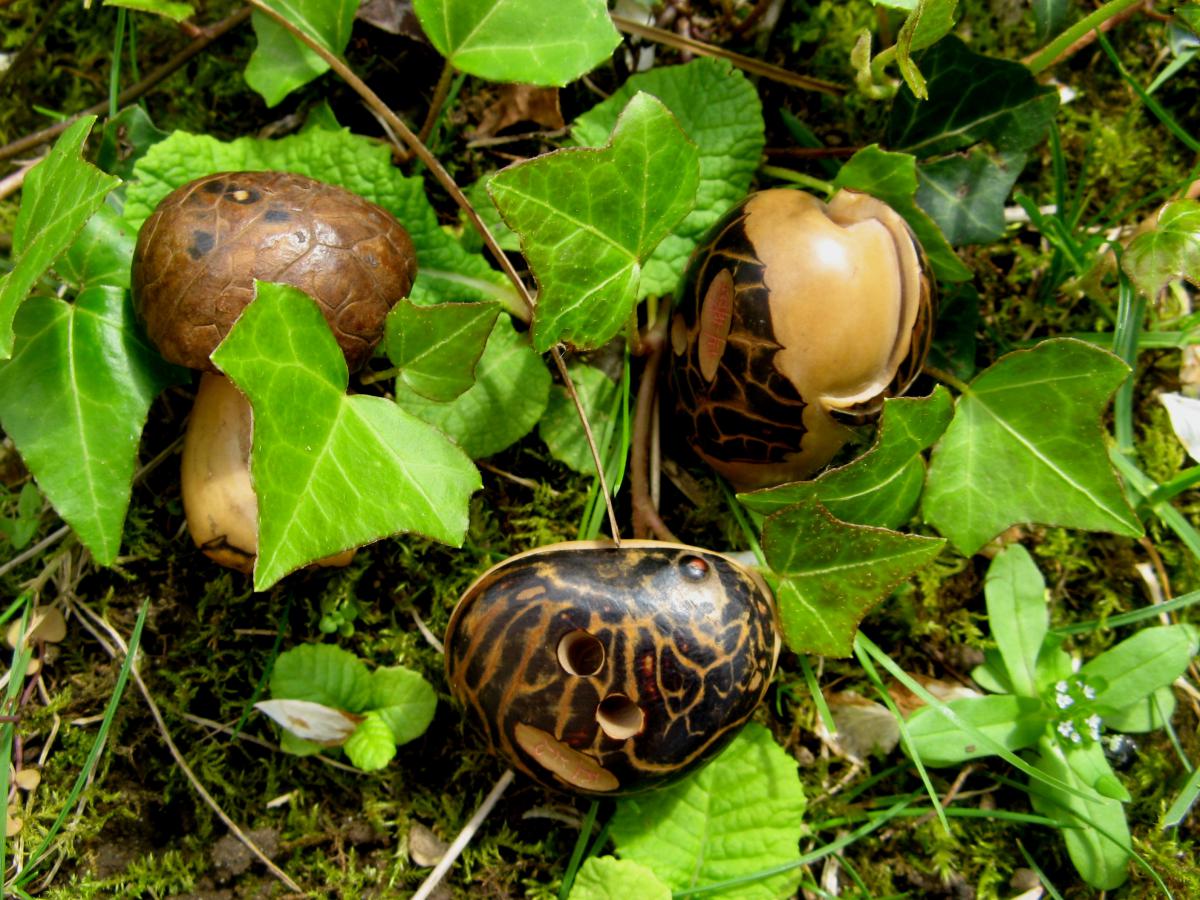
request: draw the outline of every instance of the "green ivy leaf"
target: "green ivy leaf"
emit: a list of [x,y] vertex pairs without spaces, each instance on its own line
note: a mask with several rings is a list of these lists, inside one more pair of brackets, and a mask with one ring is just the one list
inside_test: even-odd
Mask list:
[[552,379],[540,356],[532,350],[526,338],[515,331],[508,315],[500,315],[477,366],[474,385],[450,403],[433,402],[397,384],[395,402],[400,408],[434,426],[454,440],[473,460],[500,452],[530,432],[545,411]]
[[[697,888],[799,861],[798,845],[806,802],[795,761],[776,744],[767,729],[752,722],[714,761],[686,780],[651,794],[619,799],[610,830],[620,858],[647,866],[674,891]],[[708,896],[754,900],[790,896],[799,884],[800,872],[798,868]]]
[[[556,384],[551,387],[546,411],[538,423],[539,435],[546,444],[553,457],[581,474],[595,475],[596,467],[578,413],[564,386]],[[598,447],[603,445],[603,436],[614,424],[611,411],[619,386],[598,369],[580,364],[571,366],[569,371],[575,388],[593,431]]]
[[719,217],[747,195],[765,143],[762,107],[756,89],[741,72],[726,61],[703,57],[683,65],[659,67],[632,76],[613,95],[576,119],[572,126],[572,139],[579,145],[597,147],[604,145],[622,110],[635,93],[643,91],[660,99],[676,117],[681,128],[697,146],[699,154],[699,181],[694,209],[663,240],[644,263],[639,296],[668,296],[675,292],[693,248]]
[[937,279],[947,281],[963,281],[972,278],[972,273],[956,255],[938,225],[917,203],[918,178],[915,158],[911,154],[882,151],[875,143],[858,151],[839,171],[834,181],[835,187],[862,191],[886,202],[904,218],[920,242]]
[[512,308],[520,303],[511,287],[480,255],[466,252],[454,237],[443,230],[427,198],[424,181],[418,177],[406,178],[393,166],[389,147],[339,129],[312,128],[302,133],[271,141],[245,138],[226,143],[207,136],[177,132],[150,148],[135,167],[135,180],[128,185],[124,217],[135,229],[171,190],[201,176],[220,171],[257,170],[291,171],[341,186],[387,209],[403,224],[412,238],[418,256],[419,274],[408,299],[421,304],[451,300],[499,300]]
[[1187,199],[1166,204],[1158,213],[1154,229],[1136,236],[1122,256],[1122,268],[1138,288],[1153,300],[1170,281],[1181,277],[1200,287],[1200,201]]
[[1172,684],[1187,668],[1198,650],[1198,631],[1191,624],[1145,628],[1081,666],[1079,676],[1097,689],[1094,705],[1103,713],[1121,711],[1146,699],[1156,691]]
[[672,895],[669,887],[660,880],[650,868],[630,860],[619,860],[610,856],[590,857],[580,869],[569,895],[569,900],[629,900],[634,897],[640,900],[670,900]]
[[185,20],[194,14],[194,8],[190,3],[180,2],[173,0],[104,0],[104,6],[120,7],[136,11],[157,14],[178,22]]
[[[1103,890],[1115,889],[1126,881],[1132,845],[1123,806],[1118,800],[1110,798],[1087,799],[1039,782],[1030,781],[1029,792],[1035,811],[1059,822],[1070,858],[1084,880],[1093,887]],[[1101,745],[1096,742],[1065,746],[1048,737],[1039,741],[1039,753],[1031,760],[1038,770],[1083,791],[1093,788],[1099,782],[1115,777],[1105,758]]]
[[408,743],[425,732],[432,720],[436,709],[437,698],[433,688],[419,673],[400,666],[378,668],[372,673],[370,706],[372,715],[376,715],[389,727],[393,745]]
[[385,346],[388,357],[398,370],[397,378],[406,388],[427,399],[442,402],[451,401],[470,388],[475,380],[475,369],[500,312],[496,303],[450,303],[422,307],[402,299],[391,311],[386,319]]
[[315,303],[295,287],[259,283],[258,294],[211,357],[248,397],[254,412],[251,471],[259,502],[259,549],[254,572],[255,589],[262,590],[307,562],[399,532],[416,532],[452,545],[460,544],[467,525],[469,496],[482,485],[477,471],[467,458],[441,435],[383,398],[362,395],[346,397],[348,375],[344,358]]
[[546,86],[562,86],[580,77],[608,58],[620,40],[603,0],[414,0],[413,8],[429,40],[456,69],[490,80],[527,83]]
[[377,711],[368,711],[363,720],[345,742],[343,748],[350,762],[364,772],[376,771],[385,767],[396,755],[396,743],[389,725]]
[[866,613],[910,575],[933,560],[944,546],[944,540],[902,534],[884,529],[851,525],[835,520],[818,501],[810,500],[769,516],[763,526],[762,545],[769,566],[778,577],[776,599],[786,644],[795,652],[834,656],[850,656],[856,629]]
[[0,359],[9,359],[13,350],[13,320],[19,306],[39,279],[59,255],[70,246],[75,237],[101,205],[106,195],[119,183],[119,179],[108,175],[81,159],[81,151],[96,117],[84,116],[74,123],[57,139],[48,157],[31,169],[25,179],[21,204],[13,230],[12,253],[13,269],[0,277]]
[[940,437],[951,420],[953,405],[949,392],[940,385],[928,398],[890,398],[886,399],[875,446],[846,466],[826,471],[814,481],[793,483],[738,495],[748,509],[763,514],[770,514],[810,499],[820,500],[831,514],[844,522],[894,529],[907,522],[916,510],[925,481],[925,466],[920,454]]
[[131,280],[130,269],[136,235],[111,205],[103,204],[87,222],[77,238],[55,264],[56,273],[78,289],[99,285],[109,285],[129,289]]
[[1071,7],[1071,0],[1032,0],[1031,4],[1034,12],[1036,26],[1035,31],[1036,41],[1039,46],[1045,44],[1061,30],[1065,24]]
[[920,186],[917,192],[917,201],[941,228],[950,244],[955,246],[989,243],[1002,237],[1005,230],[1004,210],[1007,199],[1026,161],[1024,152],[992,154],[979,147],[974,147],[968,152],[928,161],[919,168]]
[[984,140],[1002,152],[1019,152],[1031,149],[1043,139],[1058,106],[1058,95],[1053,87],[1041,85],[1024,65],[975,53],[959,38],[950,34],[922,54],[919,62],[928,80],[929,100],[919,101],[910,90],[902,88],[895,99],[887,127],[887,146],[925,158],[962,149]]
[[1108,460],[1098,419],[1109,396],[1128,375],[1128,367],[1113,354],[1071,338],[1044,341],[1032,349],[1008,354],[977,377],[959,400],[955,418],[933,454],[924,501],[924,517],[967,556],[1010,525],[1028,521],[1139,537],[1143,528],[1129,506]]
[[490,180],[487,187],[507,224],[522,237],[522,248],[540,287],[532,328],[533,347],[541,353],[564,339],[580,348],[597,348],[616,334],[626,323],[637,300],[641,266],[652,250],[693,207],[699,175],[697,150],[667,108],[654,97],[641,92],[628,102],[605,149],[575,148],[557,151],[503,170]]
[[303,644],[278,654],[273,667],[269,684],[272,698],[305,700],[349,712],[360,712],[369,708],[372,697],[372,677],[365,664],[351,652],[330,644]]
[[[294,90],[324,73],[329,67],[320,57],[280,25],[264,14],[255,11],[251,18],[258,43],[246,67],[244,75],[247,84],[262,96],[268,107],[275,106]],[[265,5],[280,13],[321,46],[336,56],[340,56],[348,44],[359,0],[264,0]]]
[[1007,547],[991,562],[985,582],[985,593],[990,629],[1000,651],[1013,692],[1026,697],[1038,697],[1037,661],[1048,629],[1047,602],[1043,577],[1026,549],[1018,543]]
[[[944,704],[963,721],[973,726],[1009,750],[1017,750],[1033,746],[1045,730],[1049,719],[1038,698],[1006,695],[962,698]],[[907,725],[911,745],[924,763],[933,766],[948,766],[995,753],[995,749],[983,744],[973,735],[932,707],[921,707],[908,718]]]
[[100,146],[97,151],[96,163],[104,171],[127,180],[132,177],[134,166],[151,146],[167,137],[169,133],[158,129],[142,107],[135,104],[122,110],[116,116],[106,119],[102,129]]
[[140,436],[152,401],[166,386],[182,381],[186,372],[163,362],[158,353],[140,338],[131,304],[123,289],[102,286],[83,290],[74,303],[34,296],[19,309],[15,323],[17,339],[13,358],[0,364],[0,421],[49,500],[100,564],[109,566],[117,556],[129,501]]

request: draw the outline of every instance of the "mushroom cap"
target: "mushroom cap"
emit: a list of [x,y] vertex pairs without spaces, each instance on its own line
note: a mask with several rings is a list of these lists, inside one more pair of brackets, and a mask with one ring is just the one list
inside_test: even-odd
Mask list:
[[407,232],[388,211],[344,189],[290,172],[219,172],[185,184],[163,199],[141,228],[133,257],[132,283],[135,308],[151,340],[167,360],[195,369],[216,370],[208,358],[254,296],[254,280],[288,283],[317,300],[353,372],[367,361],[383,334],[387,311],[410,291],[417,269],[415,249]]
[[929,346],[934,300],[921,249],[901,216],[881,201],[864,194],[842,190],[827,204],[799,190],[777,189],[750,195],[715,224],[689,262],[672,322],[670,379],[678,416],[688,442],[703,460],[742,490],[804,478],[829,462],[853,434],[846,425],[866,423],[879,414],[885,396],[903,393],[919,373]]

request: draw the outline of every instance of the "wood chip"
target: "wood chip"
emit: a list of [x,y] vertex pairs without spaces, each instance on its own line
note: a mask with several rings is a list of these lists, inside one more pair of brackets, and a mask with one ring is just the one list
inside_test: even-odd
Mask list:
[[436,865],[444,856],[449,844],[439,838],[427,827],[419,823],[414,823],[409,830],[408,839],[408,849],[410,858],[415,865],[423,867],[431,867]]

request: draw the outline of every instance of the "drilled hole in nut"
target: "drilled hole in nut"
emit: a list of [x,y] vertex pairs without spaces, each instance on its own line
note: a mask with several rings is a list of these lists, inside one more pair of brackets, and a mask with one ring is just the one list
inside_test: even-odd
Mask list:
[[600,640],[584,630],[574,630],[563,636],[557,645],[557,657],[562,668],[571,675],[586,677],[599,673],[605,662],[605,649]]
[[709,565],[704,559],[698,556],[687,556],[682,559],[680,564],[682,573],[685,578],[691,581],[699,581],[705,578],[709,571]]
[[602,700],[597,709],[596,718],[601,728],[608,737],[619,740],[624,740],[634,736],[641,732],[644,725],[645,714],[629,697],[622,694],[610,694]]

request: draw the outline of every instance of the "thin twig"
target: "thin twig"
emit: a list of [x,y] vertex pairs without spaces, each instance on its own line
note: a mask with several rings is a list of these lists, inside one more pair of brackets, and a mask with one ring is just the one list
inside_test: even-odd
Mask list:
[[[167,748],[177,765],[199,795],[221,820],[235,837],[256,857],[262,862],[271,874],[289,889],[297,893],[304,893],[303,889],[272,861],[252,839],[242,831],[230,816],[226,813],[202,784],[181,753],[172,738],[160,710],[140,674],[136,658],[130,667],[130,673],[138,686]],[[111,624],[81,603],[75,607],[106,633],[122,653],[128,653],[128,648],[122,637]]]
[[7,562],[0,566],[0,576],[4,575],[26,561],[35,557],[68,535],[71,531],[70,526],[64,525],[41,541],[22,552]]
[[663,29],[647,25],[617,14],[612,14],[611,18],[616,27],[622,31],[662,44],[701,55],[728,60],[739,68],[775,81],[805,90],[811,90],[837,97],[847,92],[845,86],[796,74],[785,69],[691,38],[685,37]]
[[[250,14],[249,7],[243,7],[225,19],[206,29],[187,46],[164,64],[139,81],[127,88],[118,95],[116,104],[120,107],[145,94],[216,40],[248,19]],[[82,116],[107,113],[109,106],[108,98],[60,122],[11,143],[0,148],[0,161],[16,157],[56,138]]]
[[453,78],[454,70],[448,59],[444,65],[433,95],[424,121],[418,134],[418,138],[422,143],[426,143],[431,135],[439,115],[449,93]]
[[599,451],[594,438],[593,432],[559,348],[557,346],[551,349],[551,355],[562,378],[568,394],[574,405],[584,430],[585,437],[596,469],[607,510],[613,541],[619,548],[620,544],[620,530]]
[[470,842],[515,776],[511,769],[507,769],[500,777],[475,813],[452,843],[436,866],[426,878],[413,896],[411,900],[427,900],[461,853]]

